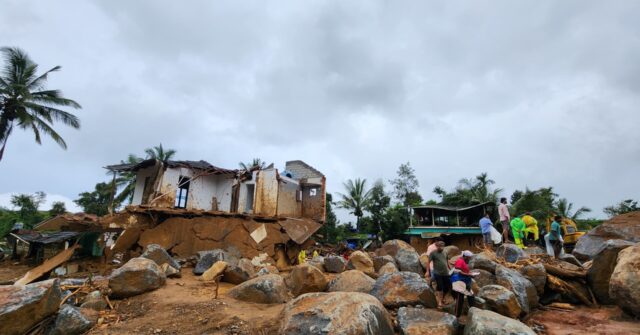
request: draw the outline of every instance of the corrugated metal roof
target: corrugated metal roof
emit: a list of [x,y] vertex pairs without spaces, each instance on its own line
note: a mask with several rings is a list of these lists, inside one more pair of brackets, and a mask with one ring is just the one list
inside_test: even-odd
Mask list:
[[81,234],[77,232],[65,231],[63,232],[59,232],[47,234],[43,234],[32,232],[18,232],[14,234],[11,234],[25,241],[32,243],[38,243],[47,244],[61,242],[68,240]]
[[430,205],[412,206],[409,208],[416,209],[434,209],[447,211],[458,212],[476,208],[484,206],[489,204],[496,205],[492,202],[487,202],[479,204],[463,207],[450,206],[438,205]]
[[[239,171],[235,169],[226,169],[215,166],[203,160],[197,161],[182,160],[178,161],[169,160],[162,163],[167,167],[173,168],[178,167],[183,167],[187,168],[207,171],[213,174],[235,174]],[[130,172],[135,171],[155,165],[156,159],[149,159],[136,164],[119,164],[106,166],[105,168],[111,171],[118,172]]]

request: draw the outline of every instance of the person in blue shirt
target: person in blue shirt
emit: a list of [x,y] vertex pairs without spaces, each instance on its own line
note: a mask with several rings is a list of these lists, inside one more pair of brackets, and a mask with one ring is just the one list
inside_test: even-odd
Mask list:
[[551,243],[554,253],[554,257],[557,258],[559,257],[562,248],[561,233],[561,227],[560,223],[563,217],[560,216],[555,216],[550,228],[549,237],[549,242]]
[[491,235],[491,228],[493,224],[490,218],[490,217],[489,213],[485,213],[485,215],[481,220],[480,218],[479,224],[481,228],[481,232],[483,237],[483,240],[484,248],[491,250],[493,245]]

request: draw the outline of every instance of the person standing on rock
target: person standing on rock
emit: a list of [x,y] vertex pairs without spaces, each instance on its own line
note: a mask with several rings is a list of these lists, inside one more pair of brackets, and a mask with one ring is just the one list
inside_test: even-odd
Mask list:
[[498,206],[499,218],[502,226],[504,243],[510,243],[509,239],[510,225],[510,217],[509,210],[507,204],[507,198],[504,197],[500,199],[500,205]]
[[563,217],[559,216],[555,216],[550,228],[549,237],[549,241],[552,246],[555,258],[559,257],[561,252],[562,246],[561,231],[560,233],[561,227],[560,223]]
[[431,262],[429,258],[430,254],[437,250],[437,243],[439,242],[443,242],[442,238],[440,237],[435,237],[433,241],[428,247],[425,253],[427,257],[427,260],[425,277],[430,284],[435,281],[435,274],[433,270],[433,262]]
[[439,240],[436,244],[436,250],[432,252],[429,256],[430,263],[433,263],[433,268],[436,284],[436,297],[438,305],[438,308],[442,308],[445,303],[446,296],[451,290],[451,284],[448,265],[447,258],[443,251],[444,251],[445,243]]
[[483,237],[483,240],[484,248],[491,250],[493,244],[491,236],[491,228],[493,224],[490,218],[490,217],[489,213],[485,213],[485,215],[481,220],[480,218],[479,224],[481,228],[481,232]]

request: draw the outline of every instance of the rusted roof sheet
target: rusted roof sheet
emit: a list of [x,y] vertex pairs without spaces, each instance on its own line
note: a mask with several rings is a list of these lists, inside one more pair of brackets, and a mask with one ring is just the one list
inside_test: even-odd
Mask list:
[[13,235],[20,238],[20,239],[30,243],[38,243],[47,244],[61,242],[68,240],[81,234],[77,232],[59,232],[47,234],[29,232],[27,233],[14,233],[10,234]]
[[[169,160],[163,162],[166,166],[171,168],[178,167],[183,167],[191,169],[201,170],[209,172],[213,174],[235,174],[239,171],[235,169],[226,169],[215,166],[203,160],[197,161],[182,160],[176,161]],[[106,166],[105,168],[114,172],[130,172],[135,171],[155,165],[156,159],[148,159],[136,164],[119,164]]]
[[319,229],[321,228],[321,224],[309,219],[286,218],[288,219],[277,222],[282,226],[289,237],[295,242],[299,244],[303,243],[313,234]]
[[86,231],[98,228],[100,228],[97,215],[82,213],[65,213],[46,220],[37,225],[33,230],[42,231]]

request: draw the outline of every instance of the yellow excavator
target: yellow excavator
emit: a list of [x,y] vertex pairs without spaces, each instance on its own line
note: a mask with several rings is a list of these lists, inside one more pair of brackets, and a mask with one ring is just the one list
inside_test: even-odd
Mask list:
[[[572,219],[564,217],[560,223],[561,227],[562,236],[564,241],[564,246],[565,252],[570,253],[574,248],[579,238],[583,236],[586,233],[578,231],[577,225]],[[551,216],[546,219],[546,232],[549,232],[555,215]]]

